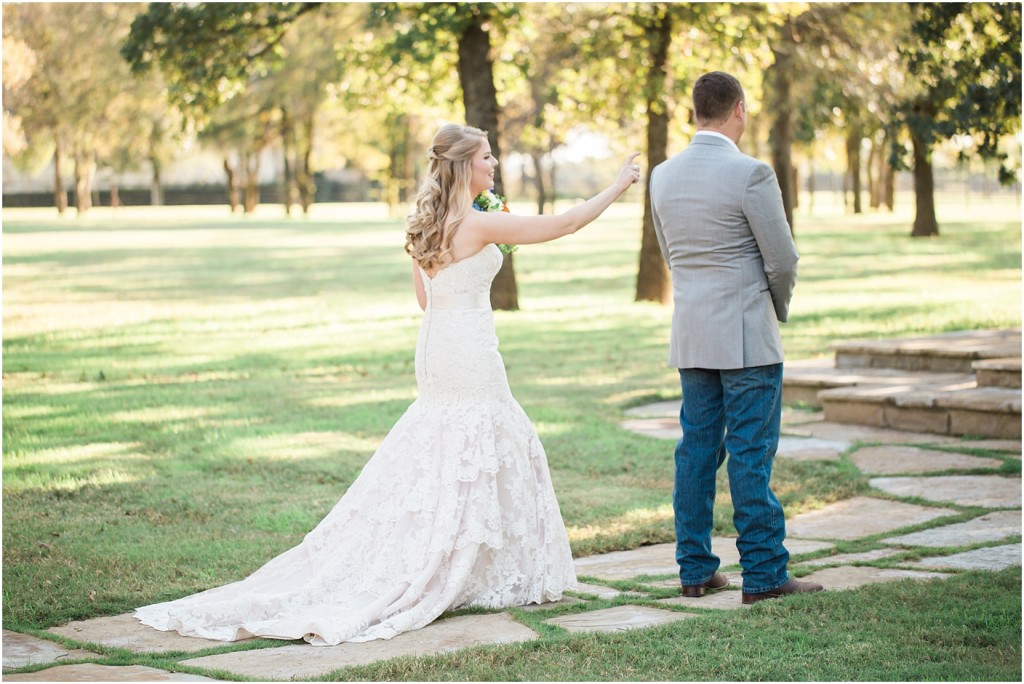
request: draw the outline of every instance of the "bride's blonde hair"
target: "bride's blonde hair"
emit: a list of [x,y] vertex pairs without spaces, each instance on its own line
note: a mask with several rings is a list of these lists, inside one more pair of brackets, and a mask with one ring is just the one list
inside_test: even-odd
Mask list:
[[416,196],[414,208],[407,218],[406,242],[405,249],[420,266],[428,270],[435,266],[443,266],[452,260],[452,240],[460,224],[471,208],[473,199],[470,195],[471,161],[488,135],[478,128],[448,123],[437,132],[428,151],[429,164],[427,175]]

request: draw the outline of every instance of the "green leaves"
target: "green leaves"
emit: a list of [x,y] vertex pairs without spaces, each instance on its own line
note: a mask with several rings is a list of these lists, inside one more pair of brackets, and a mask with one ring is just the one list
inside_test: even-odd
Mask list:
[[[902,107],[903,121],[925,140],[967,135],[974,138],[974,151],[979,157],[1005,162],[1007,157],[998,147],[1000,138],[1020,130],[1021,102],[1021,5],[1014,3],[1000,4],[978,3],[928,3],[911,5],[911,41],[901,45],[899,51],[917,85],[917,94]],[[1001,182],[1013,182],[1017,171],[1001,163],[999,174]]]
[[153,3],[132,22],[131,33],[120,51],[135,73],[143,73],[157,65],[167,80],[169,96],[175,103],[196,114],[204,114],[235,94],[251,73],[265,69],[281,56],[279,44],[292,23],[300,16],[319,7],[321,3],[203,3],[189,4]]

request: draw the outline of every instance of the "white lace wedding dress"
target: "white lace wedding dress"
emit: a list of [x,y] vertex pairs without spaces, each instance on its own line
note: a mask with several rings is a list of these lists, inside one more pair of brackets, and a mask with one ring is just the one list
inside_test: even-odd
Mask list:
[[543,448],[529,419],[512,396],[498,348],[489,301],[490,283],[503,261],[499,248],[491,246],[438,272],[432,280],[423,273],[428,302],[416,350],[416,372],[419,394],[338,503],[299,545],[279,555],[244,580],[174,601],[139,608],[134,615],[145,625],[190,636],[229,641],[253,637],[303,639],[317,645],[388,638],[427,625],[448,609],[472,606],[499,608],[558,600],[576,581],[566,531],[557,505]]

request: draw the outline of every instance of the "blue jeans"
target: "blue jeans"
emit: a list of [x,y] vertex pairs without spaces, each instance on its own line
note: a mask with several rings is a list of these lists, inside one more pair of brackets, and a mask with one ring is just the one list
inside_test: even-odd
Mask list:
[[765,366],[732,370],[680,369],[683,399],[680,416],[683,435],[675,451],[676,476],[673,497],[680,578],[682,585],[698,585],[708,581],[719,568],[720,559],[710,551],[717,469],[726,461],[738,540],[744,592],[759,593],[773,590],[788,582],[787,564],[789,555],[783,544],[785,537],[784,511],[770,488],[771,471],[779,440],[781,416],[782,363]]

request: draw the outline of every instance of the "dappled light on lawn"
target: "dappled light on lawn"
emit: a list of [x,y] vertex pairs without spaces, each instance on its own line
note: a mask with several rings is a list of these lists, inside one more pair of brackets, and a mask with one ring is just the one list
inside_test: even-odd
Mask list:
[[[403,223],[359,205],[316,206],[310,219],[286,221],[268,205],[246,220],[204,206],[94,210],[84,221],[56,220],[44,211],[11,209],[4,212],[4,588],[20,599],[5,606],[5,619],[47,625],[87,614],[123,612],[147,599],[178,596],[244,576],[297,541],[344,493],[380,442],[417,396],[413,359],[422,314],[413,296],[409,261],[402,249]],[[641,213],[639,204],[622,204],[587,229],[559,243],[521,247],[516,256],[522,310],[494,316],[511,386],[542,439],[575,556],[673,540],[671,505],[673,445],[623,430],[624,409],[652,401],[678,401],[678,374],[665,366],[671,306],[632,302]],[[852,218],[834,213],[802,218],[796,240],[802,257],[790,322],[782,328],[788,360],[819,355],[835,340],[1020,325],[1020,212],[1014,204],[952,206],[937,240],[912,240],[905,235],[909,211]],[[841,463],[778,462],[773,482],[788,515],[861,494],[866,483]],[[715,510],[715,535],[734,535],[724,478]],[[96,589],[100,603],[76,600]],[[128,584],[113,566],[132,570]],[[57,597],[42,579],[66,589]]]
[[649,527],[653,525],[672,525],[673,517],[673,511],[671,505],[665,505],[654,508],[645,508],[631,510],[616,518],[605,521],[599,524],[594,524],[578,526],[572,525],[567,527],[570,540],[573,544],[590,540],[601,536],[614,537],[635,529]]

